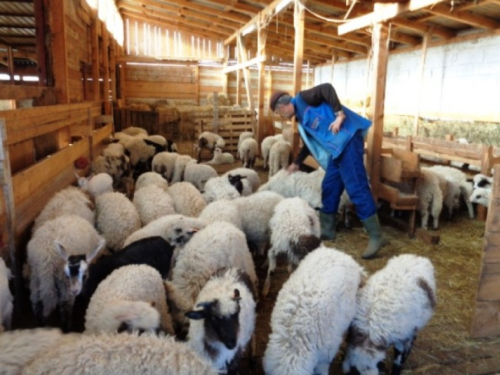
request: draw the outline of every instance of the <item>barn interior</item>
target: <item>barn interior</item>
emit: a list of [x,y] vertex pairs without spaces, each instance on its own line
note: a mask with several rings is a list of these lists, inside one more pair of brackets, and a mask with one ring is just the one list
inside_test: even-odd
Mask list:
[[[0,76],[1,256],[11,270],[10,290],[14,297],[13,330],[37,327],[30,300],[29,276],[23,274],[34,221],[55,193],[77,183],[75,175],[90,176],[93,164],[119,132],[138,127],[176,143],[178,153],[196,158],[199,135],[207,131],[219,134],[225,141],[224,151],[236,157],[240,134],[251,131],[259,146],[266,137],[282,134],[289,143],[292,156],[297,155],[301,145],[296,122],[280,118],[268,108],[272,92],[285,91],[293,94],[321,83],[332,83],[345,106],[373,122],[365,142],[365,165],[388,244],[373,261],[360,258],[369,238],[353,211],[348,214],[352,222],[349,228],[339,219],[337,241],[323,243],[351,255],[370,274],[382,269],[390,258],[407,252],[429,258],[435,267],[438,303],[433,317],[419,335],[404,368],[403,374],[499,374],[500,322],[499,266],[500,132],[500,0],[412,0],[400,1],[340,0],[7,0],[0,3]],[[439,165],[455,168],[470,179],[479,174],[493,178],[489,205],[474,204],[472,219],[464,201],[451,217],[443,207],[437,229],[422,227],[415,186],[423,168]],[[240,374],[264,374],[262,362],[271,329],[270,318],[280,290],[290,276],[285,259],[280,259],[269,294],[259,300],[255,333],[257,348],[251,359],[244,356],[238,370]],[[254,168],[263,184],[272,177],[264,167],[260,146]],[[345,348],[342,344],[330,367],[330,374],[340,373]],[[266,276],[265,257],[255,256],[255,265],[261,287]],[[231,164],[211,164],[219,175],[243,165],[237,157]],[[412,186],[412,195],[404,194],[392,185],[404,181]],[[211,162],[213,151],[203,149],[201,163]],[[122,185],[119,189],[132,201],[134,189]],[[308,172],[319,167],[313,158],[306,159]],[[55,312],[48,325],[57,327],[60,323]],[[385,366],[390,369],[392,353],[388,353]]]

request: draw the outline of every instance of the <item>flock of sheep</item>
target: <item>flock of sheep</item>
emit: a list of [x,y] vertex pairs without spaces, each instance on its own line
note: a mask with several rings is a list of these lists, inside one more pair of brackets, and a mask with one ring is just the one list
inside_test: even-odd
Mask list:
[[[278,136],[265,138],[261,145],[261,152],[270,174],[269,181],[263,185],[253,168],[259,149],[251,133],[241,134],[237,155],[244,165],[220,176],[211,165],[235,161],[223,153],[224,140],[214,133],[201,133],[197,146],[199,159],[201,147],[209,148],[215,156],[208,164],[176,152],[176,145],[157,135],[149,135],[141,129],[130,128],[114,137],[119,143],[111,143],[92,164],[94,176],[78,178],[78,187],[69,187],[55,194],[36,219],[27,249],[27,262],[24,274],[29,283],[31,305],[38,327],[46,326],[51,313],[58,310],[63,333],[58,329],[9,330],[13,306],[8,284],[10,273],[0,259],[0,313],[0,370],[6,374],[90,373],[107,374],[237,374],[239,359],[244,355],[254,356],[254,336],[258,300],[267,296],[278,254],[286,254],[291,274],[280,290],[271,317],[271,331],[262,363],[266,374],[326,374],[345,337],[347,344],[343,367],[344,373],[376,374],[388,348],[394,346],[393,374],[399,374],[417,334],[432,316],[436,302],[436,286],[433,267],[429,259],[405,253],[389,260],[386,266],[370,276],[350,255],[321,243],[317,210],[321,205],[321,182],[325,171],[287,173],[284,169],[290,161],[290,144]],[[256,255],[267,255],[268,274],[264,285],[259,287],[255,269]],[[459,183],[449,207],[451,212],[463,192]],[[76,322],[74,311],[85,312],[84,322]],[[84,333],[75,333],[78,323],[84,326]],[[451,173],[438,172],[440,177]]]

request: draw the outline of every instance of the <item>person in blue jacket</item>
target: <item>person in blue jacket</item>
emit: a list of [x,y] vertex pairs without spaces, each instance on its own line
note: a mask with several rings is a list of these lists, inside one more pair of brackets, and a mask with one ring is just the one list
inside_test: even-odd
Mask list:
[[290,172],[297,171],[306,157],[311,154],[326,171],[322,184],[322,207],[320,212],[321,232],[321,240],[336,240],[336,217],[341,195],[345,188],[356,209],[356,212],[369,236],[369,242],[367,248],[362,256],[366,259],[373,258],[386,242],[382,234],[377,214],[377,208],[372,195],[363,161],[364,147],[364,136],[371,125],[370,121],[342,106],[334,88],[331,84],[325,83],[300,92],[294,97],[283,91],[274,92],[270,100],[270,107],[272,111],[283,117],[290,119],[295,116],[298,123],[298,130],[304,145],[293,163],[286,169]]

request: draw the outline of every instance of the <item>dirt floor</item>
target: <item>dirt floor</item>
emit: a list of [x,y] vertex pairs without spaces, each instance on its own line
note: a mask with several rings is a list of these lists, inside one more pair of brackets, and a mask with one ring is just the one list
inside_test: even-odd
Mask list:
[[[484,228],[485,222],[469,219],[464,208],[451,222],[441,218],[441,228],[436,233],[440,235],[440,242],[436,245],[427,245],[418,239],[411,239],[403,232],[387,225],[383,226],[385,235],[390,242],[380,253],[378,258],[368,261],[362,260],[361,255],[369,239],[358,221],[350,231],[340,226],[336,242],[325,242],[327,246],[334,247],[351,255],[370,273],[382,268],[391,256],[406,253],[412,253],[428,257],[433,263],[436,271],[438,294],[438,303],[435,315],[419,335],[413,350],[404,368],[403,375],[418,374],[441,375],[454,374],[475,375],[500,374],[500,337],[488,339],[476,340],[469,337],[471,318],[474,307],[482,248]],[[240,375],[259,375],[264,374],[261,363],[270,331],[269,323],[274,303],[281,287],[288,277],[286,266],[282,261],[279,265],[273,278],[269,295],[259,302],[256,329],[257,351],[253,361],[243,360],[240,367]],[[34,326],[31,316],[26,316],[30,310],[29,302],[25,299],[22,310],[27,313],[14,318],[14,328],[25,328]],[[342,374],[340,365],[343,352],[342,347],[331,366],[330,374]],[[263,284],[266,270],[262,267],[263,259],[255,259],[261,287]],[[255,167],[264,183],[267,179],[267,173],[262,168],[260,160]],[[235,164],[215,167],[221,173],[236,167],[241,167],[240,162]],[[192,146],[188,145],[185,153],[192,154]],[[388,352],[388,358],[393,353]]]

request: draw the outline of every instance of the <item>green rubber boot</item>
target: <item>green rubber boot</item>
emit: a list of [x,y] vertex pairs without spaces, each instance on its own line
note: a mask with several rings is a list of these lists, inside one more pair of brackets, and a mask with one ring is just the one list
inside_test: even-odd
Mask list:
[[386,240],[383,236],[377,214],[375,214],[362,221],[363,225],[369,236],[369,242],[367,247],[365,251],[361,257],[365,259],[370,259],[374,257],[378,253],[381,248],[387,244]]
[[321,236],[320,238],[321,240],[325,240],[334,241],[336,238],[336,214],[327,214],[320,211]]

